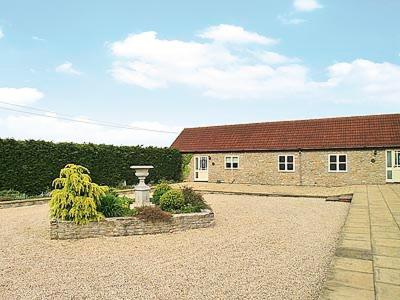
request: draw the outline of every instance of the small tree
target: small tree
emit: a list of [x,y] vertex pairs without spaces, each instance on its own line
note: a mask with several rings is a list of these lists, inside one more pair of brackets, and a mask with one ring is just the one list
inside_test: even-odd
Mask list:
[[94,220],[99,220],[104,216],[96,210],[100,197],[104,195],[108,190],[108,187],[104,186],[100,186],[92,182],[89,170],[83,166],[72,164],[68,164],[60,172],[60,176],[53,181],[53,185],[55,189],[51,192],[50,211],[51,217],[61,220],[66,220],[73,221],[78,224],[84,224]]

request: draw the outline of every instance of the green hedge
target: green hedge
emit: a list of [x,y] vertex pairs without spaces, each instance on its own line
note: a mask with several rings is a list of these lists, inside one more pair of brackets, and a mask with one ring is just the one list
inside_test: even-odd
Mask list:
[[181,180],[182,156],[177,150],[166,148],[134,146],[121,146],[67,143],[56,143],[30,140],[26,141],[17,141],[13,139],[0,139],[0,190],[12,189],[29,194],[39,194],[49,190],[53,179],[59,175],[59,171],[68,163],[81,164],[90,170],[93,181],[102,185],[117,186],[126,179],[128,185],[135,184],[137,179],[134,175],[134,171],[128,168],[132,165],[150,164],[154,166],[148,178],[149,182],[157,182],[162,179],[176,181]]

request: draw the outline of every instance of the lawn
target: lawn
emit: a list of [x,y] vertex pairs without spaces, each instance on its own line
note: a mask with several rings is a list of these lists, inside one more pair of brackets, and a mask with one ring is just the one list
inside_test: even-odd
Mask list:
[[79,299],[214,299],[218,298],[233,299],[316,299],[322,286],[327,270],[335,249],[340,230],[348,210],[348,204],[327,202],[321,199],[289,198],[209,194],[204,196],[215,212],[216,223],[215,227],[170,234],[62,241],[50,240],[48,230],[48,205],[0,209],[0,299],[32,299],[36,298]]

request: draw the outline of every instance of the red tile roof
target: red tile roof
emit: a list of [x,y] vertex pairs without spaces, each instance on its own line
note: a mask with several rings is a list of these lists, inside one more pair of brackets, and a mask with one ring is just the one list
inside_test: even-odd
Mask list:
[[302,120],[258,123],[204,127],[184,129],[171,146],[185,153],[244,151],[305,150],[379,148],[394,147],[400,147],[400,114],[389,114],[385,115],[379,115]]

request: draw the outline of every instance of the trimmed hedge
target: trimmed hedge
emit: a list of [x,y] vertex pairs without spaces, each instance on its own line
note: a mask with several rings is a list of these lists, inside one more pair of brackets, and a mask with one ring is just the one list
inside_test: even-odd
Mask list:
[[83,165],[90,170],[92,180],[100,185],[119,186],[125,179],[128,185],[136,184],[137,179],[130,167],[132,165],[150,164],[154,166],[148,178],[148,182],[157,182],[163,179],[177,181],[181,179],[182,157],[177,150],[169,148],[134,146],[122,146],[67,143],[57,143],[31,140],[23,141],[17,141],[13,139],[0,139],[0,190],[6,190],[11,189],[32,195],[37,195],[51,189],[52,180],[58,176],[61,169],[68,163]]

